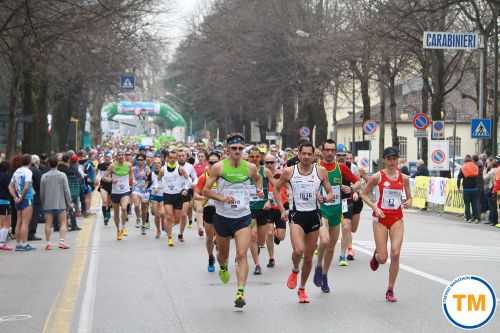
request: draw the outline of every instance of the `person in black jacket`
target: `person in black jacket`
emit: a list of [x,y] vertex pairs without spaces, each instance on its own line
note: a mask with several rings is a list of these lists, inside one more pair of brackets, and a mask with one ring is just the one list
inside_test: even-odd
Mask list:
[[[459,191],[462,184],[463,188],[463,196],[465,212],[465,221],[479,223],[480,221],[480,199],[479,194],[480,192],[479,187],[482,182],[482,176],[479,172],[479,167],[475,163],[470,155],[466,155],[464,159],[464,164],[460,170],[457,179],[457,187]],[[471,216],[471,206],[472,208],[472,216]]]
[[10,166],[8,162],[4,161],[0,163],[0,251],[11,251],[14,249],[6,244],[7,243],[11,226],[11,206],[10,202],[12,198],[9,192],[9,186],[11,178]]
[[40,195],[40,184],[42,173],[40,169],[39,170],[40,160],[37,155],[32,155],[32,159],[30,169],[33,173],[32,180],[32,185],[34,190],[33,205],[33,212],[31,220],[29,225],[28,236],[28,241],[38,241],[42,239],[36,235],[37,227],[38,223],[44,223],[44,217],[43,210],[41,206]]
[[417,170],[415,176],[415,177],[420,176],[430,176],[429,171],[425,163],[421,158],[420,160],[418,160],[416,164],[417,166]]

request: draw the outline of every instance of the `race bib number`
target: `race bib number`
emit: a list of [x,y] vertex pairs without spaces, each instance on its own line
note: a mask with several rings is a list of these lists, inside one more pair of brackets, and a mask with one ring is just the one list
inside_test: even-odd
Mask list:
[[[331,202],[325,202],[324,205],[327,206],[339,205],[341,202],[340,186],[338,185],[334,186],[332,186],[333,201]],[[322,190],[322,194],[325,198],[327,196],[326,192],[323,187]]]
[[347,213],[348,211],[348,201],[347,199],[343,199],[342,202],[342,213]]
[[401,205],[402,195],[402,191],[400,190],[388,189],[384,189],[382,199],[381,209],[395,210],[399,209]]
[[273,192],[269,192],[268,195],[268,200],[273,201],[274,201],[274,193]]
[[310,202],[314,197],[313,184],[311,183],[300,183],[298,184],[297,185],[297,193],[298,201],[305,202]]
[[226,208],[238,210],[243,208],[248,204],[246,199],[248,194],[243,191],[226,191],[225,195],[231,197],[235,200],[231,203],[225,203]]
[[257,189],[255,185],[250,185],[248,188],[250,198],[250,202],[253,202],[260,201],[260,199],[257,195]]

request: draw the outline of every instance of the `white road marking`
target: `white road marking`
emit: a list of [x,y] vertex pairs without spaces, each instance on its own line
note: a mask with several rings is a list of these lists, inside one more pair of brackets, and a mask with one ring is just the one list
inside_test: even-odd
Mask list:
[[88,264],[88,270],[82,304],[80,312],[78,327],[78,333],[88,333],[92,332],[94,311],[98,265],[99,259],[99,246],[101,231],[101,226],[96,219],[94,229],[94,233],[92,243],[91,251]]
[[17,321],[31,319],[32,317],[31,315],[25,314],[19,314],[17,315],[9,315],[1,316],[0,319],[0,323],[5,322]]
[[[442,278],[435,275],[430,274],[412,267],[406,265],[400,264],[400,269],[416,275],[427,279],[441,284],[447,286],[452,282],[450,281]],[[360,252],[361,252],[370,256],[370,257],[373,255],[373,251],[371,251],[359,246],[353,245],[353,248]],[[390,259],[386,262],[390,263]]]

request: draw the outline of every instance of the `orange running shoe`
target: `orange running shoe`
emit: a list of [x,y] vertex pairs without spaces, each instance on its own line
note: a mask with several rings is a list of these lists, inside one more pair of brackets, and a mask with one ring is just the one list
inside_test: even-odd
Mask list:
[[309,303],[308,297],[305,291],[305,289],[301,288],[299,288],[298,291],[299,303]]
[[287,283],[287,287],[290,289],[295,289],[297,285],[298,276],[298,272],[296,272],[292,271],[288,278]]

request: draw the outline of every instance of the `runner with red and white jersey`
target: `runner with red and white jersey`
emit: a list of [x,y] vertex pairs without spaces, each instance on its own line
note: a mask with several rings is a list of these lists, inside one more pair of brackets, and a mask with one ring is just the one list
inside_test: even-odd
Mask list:
[[[380,264],[385,264],[388,258],[387,245],[389,238],[391,243],[389,278],[388,287],[386,293],[386,300],[389,302],[396,302],[397,300],[394,295],[394,287],[399,270],[399,261],[403,238],[404,231],[403,218],[403,212],[402,208],[406,208],[411,205],[411,193],[408,177],[400,172],[398,168],[399,150],[393,147],[388,147],[383,151],[384,163],[384,168],[371,177],[370,177],[365,189],[361,195],[363,199],[373,210],[373,229],[376,247],[372,258],[370,262],[370,266],[373,271],[377,270]],[[375,187],[376,193],[376,201],[372,202],[369,196]],[[403,202],[403,193],[407,198]]]

